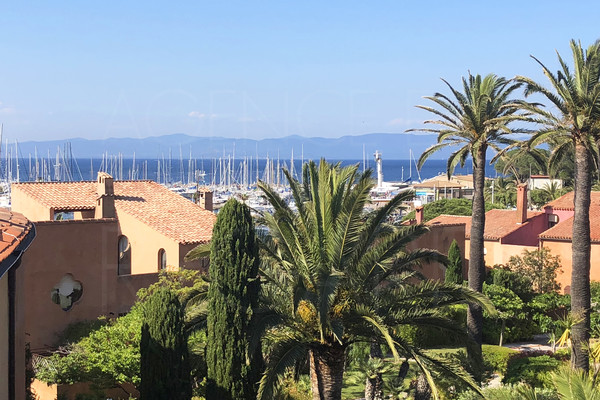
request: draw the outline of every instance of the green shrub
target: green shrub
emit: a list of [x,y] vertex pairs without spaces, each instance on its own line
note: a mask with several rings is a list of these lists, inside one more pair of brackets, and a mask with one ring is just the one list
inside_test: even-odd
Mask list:
[[[496,400],[529,399],[534,398],[537,400],[559,400],[559,397],[555,390],[547,388],[532,388],[525,385],[511,385],[495,388],[490,388],[482,389],[486,400]],[[478,394],[472,391],[468,391],[460,394],[455,400],[482,400]],[[525,393],[531,393],[532,391],[535,393],[535,397],[526,397]]]
[[562,362],[548,355],[532,356],[528,356],[525,352],[523,354],[510,359],[507,366],[507,370],[502,382],[506,384],[516,384],[522,382],[530,385],[534,387],[553,387],[550,376],[551,372],[556,371]]
[[512,342],[529,339],[537,332],[537,327],[530,317],[526,305],[522,299],[510,289],[500,285],[484,283],[483,292],[492,302],[498,311],[498,316],[493,318],[484,313],[483,339],[485,343],[498,344],[502,327],[502,321],[506,322],[503,332],[504,342]]
[[507,269],[505,267],[499,266],[500,267],[495,267],[489,271],[487,282],[496,285],[501,286],[514,292],[519,298],[525,302],[530,301],[534,294],[532,290],[532,282],[528,277],[522,274],[518,274]]
[[482,347],[483,356],[485,368],[492,372],[497,372],[502,375],[506,375],[507,365],[511,357],[518,353],[518,351],[509,348],[492,345],[485,345],[485,343]]
[[542,333],[556,332],[560,325],[560,320],[566,316],[570,309],[570,295],[561,295],[557,293],[545,293],[543,294],[539,294],[532,298],[528,305],[531,310],[532,319],[538,326],[539,332]]

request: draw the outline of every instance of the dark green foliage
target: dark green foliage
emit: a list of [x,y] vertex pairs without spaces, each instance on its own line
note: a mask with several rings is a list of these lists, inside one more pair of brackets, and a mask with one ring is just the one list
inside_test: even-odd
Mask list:
[[491,372],[497,372],[501,374],[501,375],[505,375],[506,373],[508,363],[511,357],[518,353],[518,351],[505,347],[502,347],[494,345],[483,345],[482,348],[484,363],[486,370],[489,370]]
[[502,267],[496,267],[489,271],[488,279],[485,280],[488,283],[501,286],[514,292],[519,298],[525,302],[530,301],[534,295],[532,288],[532,283],[527,274],[518,274]]
[[[495,387],[488,387],[483,390],[484,399],[489,400],[503,400],[524,399],[547,400],[560,400],[559,396],[554,388],[533,388],[525,384],[516,385]],[[483,398],[478,394],[471,391],[460,393],[456,400],[480,400]]]
[[485,186],[485,199],[487,203],[492,201],[505,207],[514,207],[516,204],[517,190],[515,181],[509,178],[499,177],[493,180],[486,181]]
[[188,356],[187,338],[185,332],[183,309],[178,299],[177,295],[165,288],[161,288],[151,295],[146,301],[143,308],[144,322],[142,326],[142,331],[140,345],[140,374],[141,378],[140,395],[142,400],[162,399],[187,400],[191,399],[191,377]]
[[484,340],[486,343],[499,344],[501,331],[503,333],[504,342],[512,342],[531,338],[536,332],[536,325],[529,319],[528,309],[524,301],[511,290],[499,285],[491,284],[493,285],[484,284],[483,292],[492,302],[498,312],[497,318],[492,318],[486,315],[484,319],[484,330],[483,328]]
[[534,387],[552,387],[550,374],[558,369],[562,362],[548,355],[529,356],[525,353],[510,359],[507,366],[506,374],[503,379],[503,383],[508,384],[516,384],[520,382],[526,383]]
[[54,354],[36,367],[36,378],[50,384],[70,384],[78,382],[89,382],[100,387],[111,387],[120,383],[127,382],[138,385],[140,381],[140,342],[142,322],[143,317],[141,304],[137,303],[127,315],[107,322],[76,343],[63,343],[63,351],[61,355]]
[[562,325],[561,320],[565,318],[570,310],[570,295],[563,295],[553,292],[536,295],[528,304],[531,310],[532,320],[537,324],[540,333],[547,333],[554,332],[559,335],[562,331]]
[[25,379],[26,389],[25,387],[26,400],[36,400],[36,396],[34,392],[31,387],[32,382],[35,378],[35,373],[32,367],[32,354],[30,348],[30,344],[28,341],[25,348],[25,362],[26,366],[25,375]]
[[448,283],[462,284],[463,280],[462,257],[457,241],[453,240],[448,251],[448,265],[446,269],[445,276],[445,282]]
[[93,332],[97,330],[108,323],[108,319],[103,317],[93,320],[89,320],[75,322],[68,325],[61,333],[56,343],[57,347],[66,344],[71,343],[75,343],[88,336]]
[[535,206],[541,208],[548,203],[554,200],[568,192],[570,190],[563,188],[559,189],[555,184],[551,186],[547,186],[543,189],[534,189],[529,192],[530,194],[531,203]]
[[592,281],[590,282],[591,300],[592,309],[591,316],[591,333],[592,337],[596,338],[600,338],[600,282]]
[[[139,299],[127,315],[114,319],[100,317],[98,321],[71,324],[61,335],[61,354],[55,354],[36,366],[36,378],[47,383],[69,384],[79,382],[89,382],[99,388],[107,388],[126,382],[139,386],[140,380],[140,344],[142,325],[144,321],[143,310],[145,301],[157,291],[166,288],[176,294],[183,304],[186,304],[187,328],[193,327],[196,307],[202,310],[201,304],[190,307],[189,297],[204,291],[207,285],[197,271],[181,270],[176,272],[164,272],[159,275],[159,281],[146,289],[142,289],[137,293]],[[195,331],[187,338],[193,375],[196,380],[194,387],[195,395],[204,396],[202,382],[206,375],[204,355],[205,332]]]
[[507,152],[504,157],[499,158],[494,164],[494,168],[500,175],[508,175],[517,178],[521,182],[527,181],[531,175],[547,175],[547,160],[550,155],[550,151],[543,149],[536,149],[536,153],[532,154],[515,149]]
[[557,272],[560,272],[560,258],[551,254],[549,249],[545,248],[530,251],[524,250],[521,256],[512,256],[507,264],[507,268],[514,272],[518,276],[526,276],[531,282],[533,289],[536,293],[541,293],[554,292],[560,290],[560,285],[556,280]]
[[[402,339],[414,345],[422,348],[445,347],[466,346],[466,340],[465,335],[449,335],[447,331],[431,326],[420,326],[404,325],[397,328]],[[462,305],[448,307],[439,314],[451,321],[458,326],[465,326],[466,322],[466,307]]]
[[211,281],[208,296],[208,313],[207,322],[208,332],[206,352],[207,372],[207,399],[248,399],[256,397],[256,385],[259,379],[260,369],[260,357],[256,355],[257,360],[252,360],[248,352],[248,333],[251,325],[253,312],[258,298],[259,282],[256,278],[258,271],[258,247],[251,215],[248,207],[231,198],[220,211],[213,229],[213,236],[211,245],[209,274]]

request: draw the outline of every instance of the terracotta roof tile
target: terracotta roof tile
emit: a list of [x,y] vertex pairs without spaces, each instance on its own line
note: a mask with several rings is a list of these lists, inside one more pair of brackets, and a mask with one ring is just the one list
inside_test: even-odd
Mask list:
[[445,215],[441,215],[427,222],[426,221],[426,225],[436,226],[437,225],[446,225],[465,224],[465,236],[467,239],[470,238],[471,221],[471,217],[469,216]]
[[[153,229],[182,244],[208,242],[212,235],[212,228],[216,219],[216,215],[191,202],[183,197],[152,181],[114,181],[114,187],[117,216],[121,213],[126,213],[141,221]],[[63,210],[95,209],[96,200],[96,181],[59,183],[53,182],[37,182],[13,184],[15,189],[20,190],[47,207]]]
[[[539,235],[540,239],[545,239],[566,240],[571,241],[572,239],[573,221],[574,217],[571,217],[561,222]],[[590,208],[590,237],[592,242],[600,243],[600,206],[592,205]]]
[[[548,203],[543,207],[551,207],[556,210],[574,210],[574,193],[575,192],[571,191],[553,201]],[[591,202],[590,207],[600,207],[600,191],[592,191],[591,194]]]
[[12,184],[12,187],[23,192],[44,206],[62,210],[72,210],[95,209],[96,200],[96,182],[86,181],[82,182],[38,182],[16,183]]
[[2,234],[0,238],[0,262],[5,260],[19,245],[31,230],[34,225],[20,213],[12,212],[8,209],[4,208],[0,208],[0,230]]
[[492,209],[486,213],[486,224],[484,234],[484,238],[494,240],[500,239],[528,224],[531,219],[537,216],[544,214],[543,212],[527,211],[527,221],[521,224],[516,224],[516,210],[510,210]]
[[[528,224],[529,220],[544,213],[540,212],[528,211],[528,221],[522,224],[516,224],[516,210],[506,210],[494,209],[486,212],[486,221],[484,233],[484,239],[493,240],[497,240],[502,238],[522,227]],[[466,216],[441,215],[427,222],[428,225],[465,223],[465,237],[470,240],[471,220],[471,216]]]

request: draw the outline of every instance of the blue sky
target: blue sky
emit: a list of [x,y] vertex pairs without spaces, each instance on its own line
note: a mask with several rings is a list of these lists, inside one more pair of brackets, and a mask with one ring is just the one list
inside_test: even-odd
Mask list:
[[571,38],[580,39],[585,46],[600,37],[597,3],[578,2],[576,6],[554,1],[453,2],[347,1],[258,2],[210,1],[168,3],[164,2],[105,1],[55,2],[4,2],[0,16],[0,120],[4,125],[5,137],[22,141],[71,138],[142,137],[176,133],[193,135],[260,138],[292,135],[334,137],[375,132],[400,132],[417,126],[428,116],[414,107],[422,96],[445,90],[440,76],[457,85],[468,70],[485,75],[490,72],[509,77],[520,74],[543,80],[540,69],[528,55],[533,54],[556,71],[556,49],[569,59],[568,43]]

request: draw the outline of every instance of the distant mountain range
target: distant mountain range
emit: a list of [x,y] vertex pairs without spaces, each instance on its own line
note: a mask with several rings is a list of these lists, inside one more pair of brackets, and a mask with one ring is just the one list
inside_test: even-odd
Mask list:
[[[362,159],[364,145],[365,156],[371,158],[376,149],[380,151],[384,159],[408,159],[410,149],[417,159],[423,151],[434,143],[437,138],[433,135],[372,133],[362,135],[333,138],[291,136],[278,138],[256,140],[247,138],[199,137],[177,134],[143,138],[114,138],[90,140],[81,138],[49,141],[33,141],[19,143],[19,156],[25,159],[36,152],[40,157],[55,156],[58,148],[64,149],[65,143],[70,142],[73,158],[101,158],[103,153],[114,155],[121,153],[124,158],[132,158],[135,152],[136,159],[166,157],[171,153],[173,158],[179,158],[180,148],[184,159],[189,158],[190,148],[194,158],[212,158],[231,155],[235,152],[236,159],[246,156],[265,158],[268,154],[270,158],[290,159],[293,148],[294,159],[300,159],[303,151],[304,159],[317,159],[323,157],[330,159]],[[436,153],[432,159],[446,159],[452,150]]]

